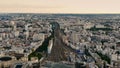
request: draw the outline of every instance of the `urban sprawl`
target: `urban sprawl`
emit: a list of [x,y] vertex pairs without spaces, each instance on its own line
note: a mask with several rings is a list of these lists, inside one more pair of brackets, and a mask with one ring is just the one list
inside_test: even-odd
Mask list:
[[0,14],[0,68],[120,68],[120,15],[118,14],[28,14],[12,13],[10,14]]

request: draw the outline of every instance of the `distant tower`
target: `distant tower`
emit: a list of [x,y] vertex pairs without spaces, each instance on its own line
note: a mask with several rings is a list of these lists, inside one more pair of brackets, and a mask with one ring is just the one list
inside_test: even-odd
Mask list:
[[13,21],[11,21],[11,25],[13,26],[13,31],[16,31],[16,23]]
[[25,29],[26,33],[25,31],[26,39],[27,40],[29,36],[29,32],[28,27],[32,25],[33,24],[27,24],[26,26],[25,24]]

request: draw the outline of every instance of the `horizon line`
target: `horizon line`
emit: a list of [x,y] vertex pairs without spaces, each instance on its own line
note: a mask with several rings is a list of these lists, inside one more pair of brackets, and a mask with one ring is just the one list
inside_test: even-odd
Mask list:
[[48,13],[40,12],[42,13],[35,12],[37,13],[33,12],[0,12],[0,14],[120,14],[120,13],[113,13],[115,12],[111,13]]

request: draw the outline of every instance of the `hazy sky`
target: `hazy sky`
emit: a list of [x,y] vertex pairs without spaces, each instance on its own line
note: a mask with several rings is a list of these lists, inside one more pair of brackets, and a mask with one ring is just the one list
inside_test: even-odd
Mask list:
[[4,13],[8,12],[6,13],[12,13],[16,12],[17,14],[17,12],[22,13],[120,13],[120,0],[0,0],[0,12]]

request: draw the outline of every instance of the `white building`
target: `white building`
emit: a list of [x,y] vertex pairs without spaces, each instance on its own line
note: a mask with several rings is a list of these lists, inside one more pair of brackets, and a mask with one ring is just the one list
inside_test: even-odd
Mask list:
[[52,49],[53,43],[53,39],[49,41],[48,50],[48,54],[50,54]]

